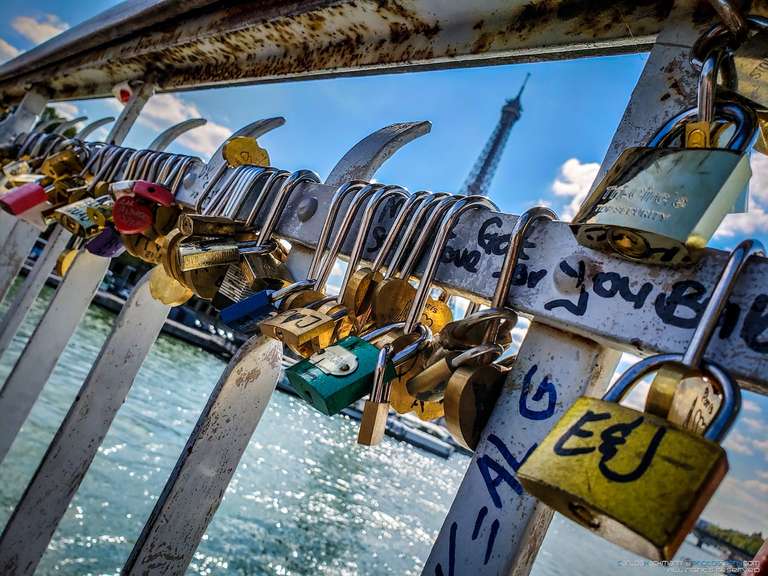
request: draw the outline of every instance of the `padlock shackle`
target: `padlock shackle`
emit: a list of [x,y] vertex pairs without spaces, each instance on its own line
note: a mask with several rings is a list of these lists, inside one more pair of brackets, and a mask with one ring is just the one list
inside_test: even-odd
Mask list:
[[324,260],[316,279],[314,290],[319,291],[323,291],[326,283],[331,274],[335,262],[340,252],[360,208],[365,201],[379,189],[383,187],[383,184],[376,183],[372,184],[368,183],[363,187],[356,191],[338,230],[335,235],[330,248]]
[[[719,443],[732,426],[741,408],[741,395],[739,386],[735,384],[726,371],[716,363],[703,361],[699,368],[703,375],[709,377],[719,390],[722,396],[722,402],[715,417],[710,424],[703,435],[707,439]],[[683,354],[662,354],[648,357],[643,359],[626,370],[606,393],[602,399],[609,402],[618,403],[628,394],[634,384],[646,376],[670,364],[683,364]]]
[[332,229],[341,206],[348,195],[358,191],[370,183],[363,180],[351,180],[338,187],[330,201],[329,209],[326,215],[321,231],[307,274],[307,278],[314,280],[324,259],[326,248],[330,235]]
[[[278,223],[286,207],[289,198],[298,186],[303,183],[308,182],[320,183],[320,178],[314,171],[302,169],[292,173],[291,175],[287,177],[278,191],[276,196],[272,202],[271,210],[268,214],[259,234],[259,240],[265,242],[271,238]],[[265,194],[270,191],[264,191]]]
[[[416,261],[421,255],[427,240],[438,219],[446,210],[463,196],[443,193],[435,193],[420,207],[406,230],[402,241],[393,255],[387,270],[386,278],[400,278],[408,280]],[[399,263],[413,240],[413,245],[408,256],[400,268]],[[418,225],[426,218],[423,227]],[[420,235],[416,235],[420,230]]]
[[[420,214],[419,208],[423,203],[429,199],[431,195],[428,191],[422,190],[411,194],[405,201],[397,215],[371,267],[373,274],[377,273],[381,268],[392,249],[398,236],[408,220],[415,221]],[[402,242],[406,242],[409,240],[407,230],[403,237]]]
[[[702,63],[713,50],[724,48],[736,49],[741,42],[733,36],[723,23],[717,23],[712,26],[699,37],[691,48],[691,63],[694,68],[700,68]],[[768,18],[761,16],[751,15],[746,17],[748,31],[757,31],[759,32],[768,30]]]
[[736,283],[749,259],[754,256],[765,256],[765,249],[760,241],[753,239],[743,241],[732,251],[698,323],[683,358],[683,363],[690,367],[698,367],[701,363],[708,344],[715,329],[729,297]]
[[[396,198],[405,200],[410,196],[410,192],[406,189],[397,185],[387,185],[377,190],[370,198],[365,208],[355,241],[351,252],[349,258],[343,279],[339,291],[340,295],[345,293],[350,280],[358,265],[361,259],[367,238],[374,221],[374,217],[385,200],[392,198]],[[398,214],[403,208],[403,202],[398,207]]]
[[[512,284],[513,276],[523,250],[526,236],[533,223],[539,220],[545,219],[551,221],[559,219],[557,215],[551,208],[543,206],[536,206],[526,211],[519,216],[511,232],[508,246],[491,303],[491,308],[504,308],[506,299]],[[496,340],[501,323],[494,320],[489,323],[483,338],[483,343],[489,343]]]
[[497,210],[497,205],[484,196],[476,195],[471,195],[457,201],[445,214],[422,275],[412,304],[406,318],[405,332],[409,333],[415,329],[417,323],[420,318],[427,300],[432,282],[440,262],[440,258],[444,250],[451,232],[465,212],[476,209]]
[[377,357],[376,365],[373,377],[373,381],[370,396],[370,401],[377,403],[388,403],[391,393],[391,380],[386,377],[387,367],[392,358],[392,352],[393,348],[392,344],[387,344],[379,350]]
[[[723,118],[736,123],[736,130],[725,148],[736,151],[746,151],[752,146],[758,135],[758,123],[756,113],[749,107],[739,102],[721,101],[715,104],[715,119]],[[669,141],[682,134],[686,123],[698,115],[698,108],[692,108],[678,114],[662,126],[646,145],[650,147],[665,147]]]

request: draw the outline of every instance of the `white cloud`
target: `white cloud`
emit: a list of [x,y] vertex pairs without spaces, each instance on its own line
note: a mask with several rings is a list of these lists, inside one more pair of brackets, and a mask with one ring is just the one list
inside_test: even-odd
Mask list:
[[768,470],[762,470],[756,472],[756,476],[764,480],[767,480],[768,482]]
[[745,411],[750,412],[759,413],[762,411],[760,407],[756,402],[749,400],[745,399],[743,402],[742,407]]
[[[138,122],[153,129],[160,131],[172,125],[188,119],[204,117],[196,105],[186,101],[180,97],[172,94],[159,94],[151,97],[139,115]],[[193,151],[208,157],[215,152],[219,145],[231,135],[232,130],[225,126],[209,121],[206,125],[187,132],[178,138],[178,142]],[[111,100],[113,104],[118,110],[123,107],[115,100]]]
[[768,530],[768,499],[764,495],[762,486],[754,486],[749,484],[753,479],[741,479],[730,473],[723,481],[704,512],[703,517],[714,521],[719,524],[749,533]]
[[560,167],[559,174],[552,186],[552,190],[556,196],[571,199],[559,212],[561,220],[570,221],[585,199],[600,168],[600,163],[583,163],[575,158],[570,158]]
[[761,452],[766,461],[768,461],[768,439],[764,440],[752,440],[752,446],[760,452]]
[[2,38],[0,38],[0,62],[3,62],[12,58],[13,58],[20,53],[20,50],[13,46]]
[[732,431],[727,437],[723,445],[725,447],[730,451],[741,454],[748,455],[752,455],[754,453],[750,446],[750,439],[737,431]]
[[765,423],[757,419],[753,418],[743,418],[741,421],[748,427],[752,430],[759,432],[768,429],[768,424]]
[[768,232],[768,191],[768,157],[759,153],[752,153],[751,158],[752,176],[750,182],[750,204],[748,213],[727,215],[715,234],[715,238],[728,238],[738,236],[748,236]]
[[63,21],[57,16],[53,14],[44,14],[38,17],[21,16],[17,17],[11,22],[11,26],[20,34],[36,44],[39,44],[59,34],[69,28],[69,24]]
[[75,118],[79,114],[79,110],[77,106],[69,102],[56,102],[50,104],[58,113],[65,117],[69,119]]
[[768,482],[764,482],[757,480],[751,479],[744,482],[745,487],[755,492],[759,492],[764,494],[768,494]]

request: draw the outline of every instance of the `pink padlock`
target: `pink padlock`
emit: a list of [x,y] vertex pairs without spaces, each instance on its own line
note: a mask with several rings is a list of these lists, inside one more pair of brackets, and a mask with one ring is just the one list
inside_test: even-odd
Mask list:
[[40,185],[36,183],[28,183],[17,187],[0,196],[0,208],[6,212],[14,215],[18,215],[47,201],[48,199],[44,188]]
[[140,180],[136,180],[133,185],[133,192],[136,197],[142,198],[160,205],[167,207],[172,205],[174,201],[174,197],[169,189],[152,182]]

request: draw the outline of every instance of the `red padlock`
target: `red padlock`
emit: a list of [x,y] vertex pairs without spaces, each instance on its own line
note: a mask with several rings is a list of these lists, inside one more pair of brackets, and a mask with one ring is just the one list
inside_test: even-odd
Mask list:
[[14,215],[18,215],[26,211],[47,201],[48,200],[44,187],[36,183],[28,183],[17,187],[0,196],[0,206],[4,211]]
[[145,199],[165,207],[171,206],[174,201],[174,197],[169,189],[149,181],[138,180],[133,183],[133,192],[137,197]]
[[121,196],[115,202],[112,211],[112,217],[116,230],[123,234],[136,234],[141,233],[149,229],[153,223],[153,215],[151,209],[143,204],[132,196]]

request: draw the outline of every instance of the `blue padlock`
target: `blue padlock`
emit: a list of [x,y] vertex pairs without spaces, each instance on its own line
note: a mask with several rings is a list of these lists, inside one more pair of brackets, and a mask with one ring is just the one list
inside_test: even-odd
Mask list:
[[315,281],[307,280],[302,280],[279,290],[262,290],[243,300],[220,310],[220,319],[228,326],[244,334],[256,332],[259,323],[277,311],[276,303],[287,296],[297,291],[311,287]]

